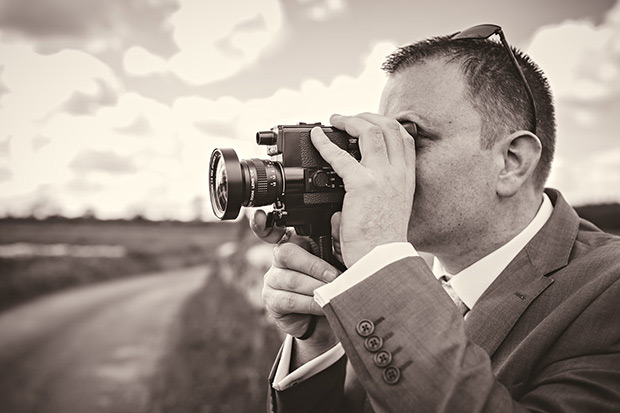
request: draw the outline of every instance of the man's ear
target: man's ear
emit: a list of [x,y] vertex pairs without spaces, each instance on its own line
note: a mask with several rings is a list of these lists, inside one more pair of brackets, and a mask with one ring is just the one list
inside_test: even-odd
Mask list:
[[497,154],[502,162],[502,167],[499,173],[496,190],[498,194],[503,197],[509,197],[515,195],[532,177],[540,159],[542,148],[539,138],[531,132],[523,130],[519,130],[501,139],[496,145]]

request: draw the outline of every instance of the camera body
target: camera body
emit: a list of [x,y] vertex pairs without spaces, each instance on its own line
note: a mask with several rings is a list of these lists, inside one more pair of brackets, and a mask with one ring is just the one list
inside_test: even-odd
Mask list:
[[240,161],[233,149],[216,149],[212,152],[209,168],[210,199],[215,215],[221,220],[236,219],[241,206],[255,207],[273,204],[274,210],[268,214],[268,225],[295,227],[297,234],[317,238],[331,235],[330,220],[334,212],[341,210],[345,191],[342,181],[327,162],[322,158],[312,143],[310,136],[311,130],[319,126],[332,142],[359,161],[361,157],[357,139],[338,129],[318,123],[300,123],[296,125],[279,125],[268,131],[261,131],[256,134],[256,142],[260,145],[266,145],[270,160],[253,158]]
[[[272,157],[272,161],[277,162],[283,173],[284,181],[282,193],[274,203],[274,211],[269,215],[270,223],[281,226],[293,226],[298,234],[311,236],[330,235],[330,218],[333,213],[341,210],[345,191],[342,180],[322,157],[311,142],[310,133],[314,127],[320,127],[331,141],[359,161],[361,157],[357,139],[338,129],[318,123],[300,123],[296,125],[278,125],[268,132],[257,132],[257,144],[269,146],[267,152]],[[268,184],[273,187],[273,180]]]

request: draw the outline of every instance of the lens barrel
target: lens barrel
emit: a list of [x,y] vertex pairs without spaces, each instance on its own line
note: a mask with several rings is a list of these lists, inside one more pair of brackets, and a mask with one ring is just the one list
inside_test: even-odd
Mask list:
[[236,152],[232,149],[218,149],[212,152],[209,168],[209,180],[211,204],[216,217],[222,220],[234,219],[238,216],[241,206],[254,207],[272,204],[284,194],[284,179],[282,166],[279,162],[254,158],[239,161]]
[[244,188],[244,197],[243,206],[254,207],[268,205],[273,203],[284,194],[284,179],[281,164],[275,161],[253,158],[246,160],[241,160],[240,162],[243,173],[245,183]]

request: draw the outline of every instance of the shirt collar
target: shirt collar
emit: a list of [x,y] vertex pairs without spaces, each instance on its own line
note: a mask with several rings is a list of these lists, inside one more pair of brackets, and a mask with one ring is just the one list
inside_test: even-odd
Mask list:
[[452,287],[462,301],[471,309],[479,298],[490,285],[545,224],[553,211],[553,206],[548,196],[543,193],[543,201],[534,219],[518,234],[508,242],[496,250],[454,275],[449,275],[436,257],[433,263],[433,272],[437,278],[446,275]]

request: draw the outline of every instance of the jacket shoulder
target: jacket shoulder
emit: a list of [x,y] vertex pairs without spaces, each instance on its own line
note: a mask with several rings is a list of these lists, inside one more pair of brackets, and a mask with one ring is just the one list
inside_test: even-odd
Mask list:
[[607,273],[615,273],[616,277],[620,276],[620,236],[605,232],[601,230],[593,224],[583,219],[580,219],[579,226],[579,230],[569,258],[569,265],[578,263],[585,264],[593,270],[597,269]]

